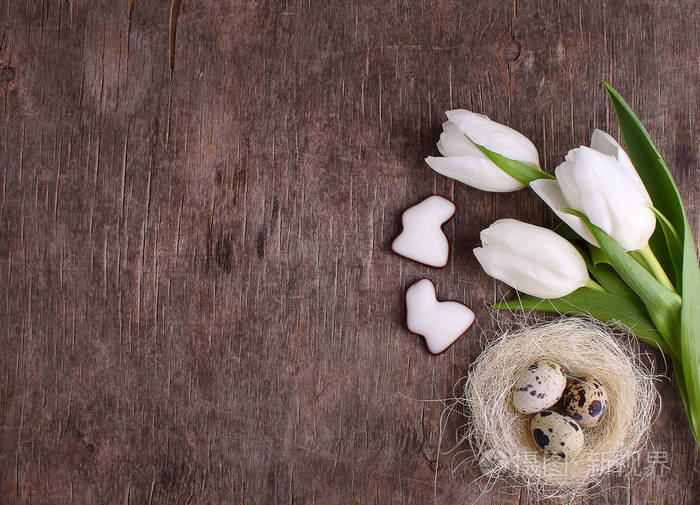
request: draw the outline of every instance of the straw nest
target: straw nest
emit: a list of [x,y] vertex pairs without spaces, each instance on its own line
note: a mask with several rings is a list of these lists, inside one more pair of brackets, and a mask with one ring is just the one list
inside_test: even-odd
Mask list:
[[[526,487],[529,495],[534,498],[553,497],[573,499],[590,491],[608,473],[622,468],[632,457],[643,449],[658,400],[651,372],[642,362],[629,341],[622,339],[606,326],[578,318],[563,318],[552,323],[525,326],[515,333],[507,333],[492,341],[473,364],[466,380],[464,398],[459,400],[468,408],[468,438],[475,458],[489,483],[501,478]],[[545,457],[537,448],[529,429],[530,416],[517,413],[512,404],[512,388],[522,372],[537,359],[550,359],[560,364],[570,377],[592,376],[606,388],[609,398],[609,409],[602,422],[597,427],[585,429],[584,449],[578,457],[571,461],[564,462]]]

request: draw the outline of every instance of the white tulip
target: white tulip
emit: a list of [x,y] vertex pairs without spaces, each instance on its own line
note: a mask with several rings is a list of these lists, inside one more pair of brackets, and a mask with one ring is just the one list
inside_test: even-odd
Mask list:
[[646,247],[655,227],[656,217],[650,208],[651,199],[625,151],[611,136],[600,130],[594,130],[590,147],[581,147],[569,151],[564,162],[555,169],[556,181],[542,179],[533,181],[530,186],[555,212],[565,222],[587,241],[596,246],[597,242],[581,218],[562,212],[566,207],[577,210],[585,214],[593,224],[602,229],[617,241],[619,245],[628,251],[638,250]]
[[429,157],[424,160],[436,172],[482,190],[494,192],[509,192],[521,189],[525,186],[504,172],[473,144],[476,143],[507,158],[524,162],[539,168],[539,161],[537,149],[531,141],[515,130],[491,120],[487,116],[460,109],[445,112],[448,119],[443,125],[443,129],[437,147],[443,157]]
[[551,230],[512,219],[500,219],[481,232],[482,247],[474,249],[475,256],[487,274],[506,283],[520,291],[541,298],[560,298],[590,283],[584,259],[572,244]]
[[563,209],[572,208],[564,196],[559,184],[556,180],[546,179],[538,179],[530,183],[530,186],[533,190],[555,213],[562,221],[568,225],[583,238],[594,246],[598,247],[598,244],[592,233],[582,219],[577,216],[563,212]]

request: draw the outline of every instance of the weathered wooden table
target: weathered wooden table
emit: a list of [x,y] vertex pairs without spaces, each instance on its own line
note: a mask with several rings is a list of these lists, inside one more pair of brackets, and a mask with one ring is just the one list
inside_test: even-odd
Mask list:
[[[695,223],[700,201],[698,158],[700,61],[699,12],[694,1],[584,2],[374,1],[186,1],[179,5],[141,0],[110,2],[3,0],[0,6],[0,327],[2,342],[0,386],[0,503],[417,504],[437,503],[524,504],[526,494],[500,486],[479,499],[478,469],[463,465],[453,475],[447,455],[433,480],[441,403],[417,401],[447,397],[485,341],[481,331],[496,327],[486,305],[508,289],[483,275],[471,253],[481,230],[497,218],[511,216],[539,224],[554,224],[552,214],[528,191],[502,195],[484,193],[435,175],[422,160],[433,152],[445,109],[461,107],[483,112],[524,132],[538,145],[546,169],[552,171],[569,148],[587,143],[594,126],[618,133],[600,80],[609,79],[636,108],[672,168]],[[664,405],[651,435],[654,447],[641,456],[651,473],[642,480],[629,473],[606,480],[602,495],[581,503],[699,504],[699,460],[674,383],[665,378],[657,383]],[[441,297],[461,300],[476,309],[479,323],[442,356],[432,357],[404,325],[403,289],[422,275],[435,280]],[[446,228],[454,253],[446,270],[434,270],[399,258],[388,251],[404,208],[435,192],[453,199],[459,211]],[[447,424],[444,443],[448,446],[460,421],[455,415]]]

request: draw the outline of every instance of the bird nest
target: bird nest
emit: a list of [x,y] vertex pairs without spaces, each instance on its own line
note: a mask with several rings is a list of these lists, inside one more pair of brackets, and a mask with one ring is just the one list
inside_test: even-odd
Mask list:
[[[575,318],[563,318],[558,321],[527,326],[514,333],[509,332],[492,341],[473,364],[466,380],[464,397],[459,400],[468,409],[467,439],[487,481],[493,483],[501,478],[526,487],[531,498],[555,497],[573,499],[588,492],[608,474],[621,468],[644,447],[658,401],[658,395],[653,384],[654,377],[631,344],[602,324]],[[590,376],[599,381],[608,392],[609,410],[599,425],[585,429],[584,449],[579,456],[570,461],[562,461],[545,456],[538,450],[529,428],[530,416],[517,413],[512,402],[512,390],[521,373],[535,360],[550,359],[560,364],[571,378]]]

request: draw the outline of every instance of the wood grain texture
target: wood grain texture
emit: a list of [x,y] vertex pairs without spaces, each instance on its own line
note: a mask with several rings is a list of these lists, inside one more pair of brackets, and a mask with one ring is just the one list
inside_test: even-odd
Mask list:
[[[640,114],[675,175],[695,224],[700,202],[698,159],[700,61],[699,12],[694,1],[485,2],[450,0],[395,1],[184,1],[179,11],[173,76],[169,71],[169,2],[0,1],[0,340],[0,503],[185,504],[431,504],[441,404],[415,400],[447,397],[485,341],[480,332],[496,328],[485,306],[507,290],[482,274],[470,250],[478,243],[478,232],[497,218],[512,216],[539,224],[553,224],[553,216],[528,192],[498,195],[476,191],[431,173],[422,160],[434,149],[445,109],[461,107],[483,112],[524,132],[538,145],[547,170],[552,171],[569,148],[586,143],[594,126],[618,132],[600,80],[610,80]],[[655,450],[668,453],[668,470],[656,466],[646,479],[624,474],[607,479],[602,492],[581,504],[700,504],[700,464],[674,383],[667,379],[658,382],[664,406],[651,434]],[[442,356],[432,357],[404,325],[403,289],[424,275],[436,281],[439,297],[460,300],[475,308],[479,323]],[[390,254],[389,242],[399,232],[401,211],[434,191],[455,201],[458,213],[446,228],[454,253],[446,269],[432,270]],[[478,469],[464,466],[452,474],[447,463],[438,467],[435,491],[438,503],[518,504],[528,501],[524,493],[501,486],[479,498]],[[453,441],[459,418],[449,419],[444,443]]]

